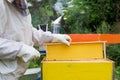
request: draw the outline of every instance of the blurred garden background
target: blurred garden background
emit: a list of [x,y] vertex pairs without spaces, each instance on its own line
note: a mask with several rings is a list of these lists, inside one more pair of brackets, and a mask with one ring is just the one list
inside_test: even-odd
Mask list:
[[[120,0],[28,0],[29,4],[29,8],[31,13],[33,26],[36,28],[41,24],[47,24],[49,30],[51,29],[51,25],[52,21],[56,20],[58,17],[62,16],[61,21],[61,33],[68,34],[74,33],[85,34],[92,34],[96,33],[101,34],[119,34],[120,32]],[[119,44],[115,44],[113,45],[107,45],[107,57],[115,61],[115,75],[116,79],[120,78],[120,46]],[[30,66],[28,67],[33,68],[38,67],[40,66],[40,62],[43,58],[46,55],[42,55],[40,59],[35,60],[31,61]]]

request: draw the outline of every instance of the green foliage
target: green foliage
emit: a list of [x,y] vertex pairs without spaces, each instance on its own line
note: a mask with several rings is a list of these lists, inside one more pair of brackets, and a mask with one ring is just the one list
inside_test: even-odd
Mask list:
[[29,68],[35,68],[40,67],[41,63],[41,62],[45,56],[46,55],[41,55],[40,58],[33,60],[30,62]]
[[107,23],[104,21],[100,24],[102,25],[97,26],[96,31],[98,33],[109,33],[109,32],[111,28],[111,26]]
[[115,45],[111,44],[113,45],[108,45],[107,48],[107,53],[108,57],[114,61],[115,61],[116,66],[120,66],[120,52],[119,48],[120,50],[120,45],[118,44],[113,44]]
[[120,66],[117,66],[115,69],[115,78],[120,79]]
[[108,45],[107,48],[107,57],[115,62],[115,78],[120,78],[120,49],[119,51],[120,47],[120,44],[114,44],[116,45],[111,44],[113,45]]
[[[110,25],[111,28],[114,23],[115,22],[120,21],[119,17],[120,17],[119,13],[117,12],[120,11],[120,4],[117,3],[120,3],[120,1],[116,0],[118,1],[110,0],[73,0],[72,5],[72,7],[66,7],[64,11],[66,20],[65,21],[65,25],[69,26],[69,29],[70,27],[72,33],[86,33],[85,31],[87,28],[89,32],[87,33],[96,33],[96,30],[102,23],[104,21]],[[118,10],[115,10],[116,9]],[[117,13],[119,14],[116,14]],[[77,30],[78,29],[80,30]]]
[[31,2],[33,6],[29,8],[30,10],[30,14],[31,12],[33,26],[36,27],[40,24],[47,24],[51,23],[51,18],[54,16],[53,5],[54,4],[56,0],[43,0],[39,2],[36,1],[38,0],[29,0],[29,2]]

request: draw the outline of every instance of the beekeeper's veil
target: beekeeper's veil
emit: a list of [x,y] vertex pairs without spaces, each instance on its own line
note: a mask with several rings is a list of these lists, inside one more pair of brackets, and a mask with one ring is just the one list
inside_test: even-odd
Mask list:
[[30,13],[29,12],[27,4],[27,1],[25,0],[6,0],[15,7],[22,15],[26,16]]

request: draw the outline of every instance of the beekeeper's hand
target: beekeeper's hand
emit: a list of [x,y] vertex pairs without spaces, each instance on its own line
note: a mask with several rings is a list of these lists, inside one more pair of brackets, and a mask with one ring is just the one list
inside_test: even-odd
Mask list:
[[25,63],[26,62],[27,62],[31,60],[32,59],[39,58],[40,57],[40,53],[34,48],[30,46],[24,44],[21,49],[18,55],[18,57],[21,57]]
[[69,36],[65,34],[52,34],[53,36],[52,42],[58,42],[63,43],[69,46],[71,41],[71,40],[70,36]]

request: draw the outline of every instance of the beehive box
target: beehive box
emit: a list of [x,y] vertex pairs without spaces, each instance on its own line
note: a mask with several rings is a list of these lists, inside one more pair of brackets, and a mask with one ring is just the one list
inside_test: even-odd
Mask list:
[[82,60],[76,61],[42,61],[42,80],[113,80],[113,71],[114,67],[113,64],[114,62],[110,60],[106,60],[99,59],[95,60],[84,60],[80,61]]
[[106,53],[105,42],[83,42],[81,43],[71,43],[71,46],[67,46],[63,44],[47,44],[46,51],[46,58],[42,61],[41,65],[42,69],[42,80],[113,80],[114,62],[106,58]]
[[84,42],[80,43],[76,42],[78,43],[72,43],[70,44],[72,45],[68,46],[64,44],[58,44],[56,43],[52,44],[54,43],[50,44],[47,44],[46,51],[46,60],[73,60],[88,59],[103,59],[105,57],[104,46],[104,42]]

